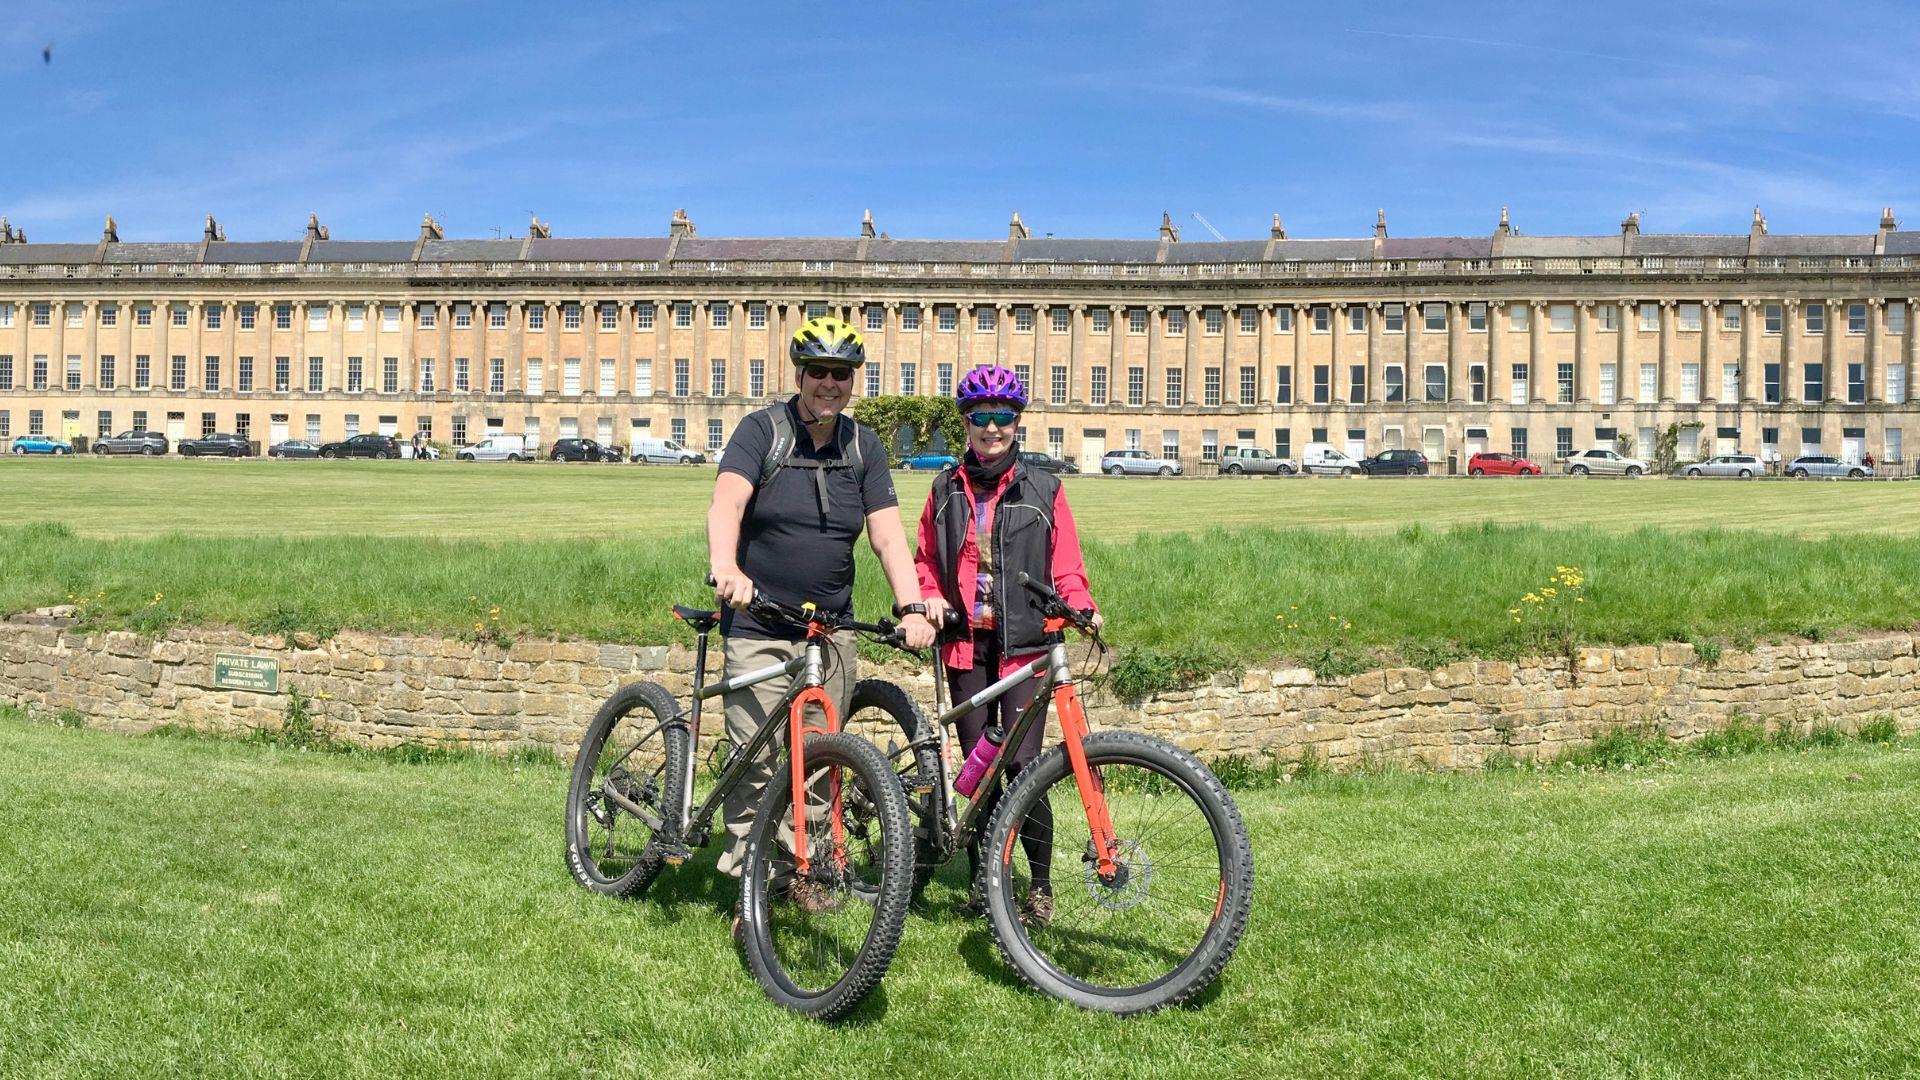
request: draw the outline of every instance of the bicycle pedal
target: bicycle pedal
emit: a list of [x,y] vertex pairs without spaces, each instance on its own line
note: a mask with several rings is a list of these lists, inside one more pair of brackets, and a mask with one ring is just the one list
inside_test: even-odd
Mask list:
[[672,866],[679,866],[688,860],[691,856],[691,851],[685,844],[673,843],[660,843],[661,855],[664,862]]

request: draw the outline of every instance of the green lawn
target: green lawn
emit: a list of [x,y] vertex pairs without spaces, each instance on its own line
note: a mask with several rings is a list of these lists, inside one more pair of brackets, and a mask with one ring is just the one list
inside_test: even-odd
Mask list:
[[[0,459],[0,523],[55,519],[93,537],[177,532],[200,535],[360,535],[474,537],[493,539],[553,537],[647,537],[702,531],[714,473],[710,468],[459,463],[82,459]],[[1896,483],[1549,480],[1115,479],[1093,476],[1070,479],[1068,495],[1084,531],[1095,536],[1250,527],[1307,527],[1378,533],[1413,522],[1439,526],[1483,522],[1589,525],[1614,532],[1656,526],[1749,528],[1810,538],[1845,532],[1920,535],[1920,486]],[[902,472],[895,475],[908,521],[917,520],[931,474]]]
[[1621,771],[1322,777],[1237,796],[1256,840],[1257,904],[1242,952],[1201,1006],[1129,1021],[1082,1014],[1019,989],[979,926],[944,914],[960,892],[951,871],[913,921],[882,995],[837,1029],[793,1019],[763,1001],[724,933],[733,890],[711,873],[711,854],[671,874],[647,901],[616,904],[573,886],[560,858],[564,774],[556,767],[467,760],[407,765],[383,756],[302,753],[234,740],[126,737],[31,723],[0,709],[0,804],[9,808],[0,844],[9,878],[0,906],[0,1075],[613,1075],[1142,1075],[1871,1076],[1920,1070],[1920,864],[1909,857],[1920,822],[1920,752],[1859,744]]

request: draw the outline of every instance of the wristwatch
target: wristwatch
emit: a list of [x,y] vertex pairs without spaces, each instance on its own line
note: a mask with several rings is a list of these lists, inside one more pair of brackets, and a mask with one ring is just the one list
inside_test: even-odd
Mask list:
[[901,618],[910,614],[918,614],[923,616],[927,615],[927,606],[921,602],[906,604],[895,604],[891,610],[895,618]]

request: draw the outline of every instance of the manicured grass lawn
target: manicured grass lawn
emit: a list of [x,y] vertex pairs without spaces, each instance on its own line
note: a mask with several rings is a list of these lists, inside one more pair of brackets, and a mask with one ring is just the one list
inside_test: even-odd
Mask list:
[[[1849,629],[1910,627],[1920,611],[1920,545],[1862,533],[1807,540],[1746,530],[1704,532],[1484,526],[1443,531],[1413,525],[1393,534],[1348,535],[1308,529],[1141,535],[1086,544],[1091,577],[1116,647],[1188,652],[1207,670],[1286,657],[1308,660],[1328,649],[1438,664],[1461,655],[1503,656],[1542,651],[1544,644],[1508,615],[1561,564],[1584,569],[1586,601],[1567,608],[1581,642],[1622,644],[1717,638],[1739,645],[1784,635],[1822,636]],[[506,633],[652,644],[691,640],[667,612],[670,603],[706,603],[704,539],[530,540],[503,543],[355,536],[217,539],[177,536],[116,540],[77,538],[52,525],[0,529],[0,612],[83,599],[90,624],[156,631],[174,622],[231,624],[267,633],[341,628],[472,634],[476,620]],[[878,615],[890,601],[876,561],[861,547],[857,610]]]
[[1181,1075],[1768,1076],[1896,1075],[1920,1068],[1920,863],[1909,857],[1920,822],[1920,751],[1857,745],[1620,771],[1321,777],[1237,797],[1255,835],[1258,881],[1251,930],[1237,959],[1201,1006],[1128,1022],[1080,1013],[1017,988],[980,926],[944,914],[961,892],[951,867],[914,920],[882,995],[837,1029],[790,1018],[763,1000],[725,937],[732,887],[711,874],[711,854],[672,873],[645,902],[605,902],[572,885],[559,853],[564,774],[557,767],[468,760],[406,765],[381,756],[302,753],[232,740],[127,737],[50,727],[0,709],[0,804],[8,807],[0,920],[0,1075],[912,1075],[1105,1076]]
[[[702,531],[714,474],[712,467],[460,463],[81,459],[0,459],[0,523],[54,519],[92,536],[149,535],[158,532],[248,536],[355,535],[471,537],[493,540],[551,537],[640,538]],[[1283,480],[1272,478],[1169,480],[1088,476],[1069,479],[1069,497],[1084,531],[1096,536],[1251,527],[1306,527],[1377,533],[1415,522],[1438,526],[1483,522],[1588,525],[1613,532],[1645,526],[1750,528],[1808,538],[1843,533],[1920,534],[1920,487],[1905,483],[1548,480]],[[932,474],[899,472],[895,476],[908,522],[916,521]]]

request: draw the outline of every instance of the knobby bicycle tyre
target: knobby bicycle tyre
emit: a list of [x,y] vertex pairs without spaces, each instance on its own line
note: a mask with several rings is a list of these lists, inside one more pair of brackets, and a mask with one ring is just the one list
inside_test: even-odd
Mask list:
[[[1091,863],[1085,814],[1065,746],[1056,746],[1023,771],[998,806],[988,832],[987,893],[989,922],[1001,954],[1025,982],[1044,993],[1088,1009],[1126,1015],[1153,1011],[1185,1002],[1211,984],[1230,961],[1244,933],[1251,908],[1254,868],[1246,825],[1223,785],[1201,761],[1167,742],[1131,732],[1106,731],[1090,734],[1083,743],[1090,766],[1102,776],[1125,869],[1112,883],[1101,881]],[[1031,927],[1021,920],[1019,862],[1030,862],[1013,832],[1043,798],[1053,811],[1053,921]],[[1174,943],[1162,946],[1142,944],[1154,932],[1163,930]],[[1156,881],[1167,886],[1165,893],[1150,893]]]
[[939,786],[944,774],[940,766],[940,750],[937,744],[913,745],[923,733],[932,731],[931,721],[906,690],[882,679],[859,680],[850,696],[844,728],[882,747],[891,744],[887,757],[898,778],[914,823],[913,896],[918,899],[944,856],[934,841],[934,827],[947,804]]
[[[636,682],[620,688],[604,702],[587,728],[573,766],[566,807],[566,851],[569,870],[578,884],[597,893],[622,898],[635,897],[649,886],[662,868],[663,856],[658,833],[665,832],[677,839],[681,830],[682,794],[690,766],[691,735],[671,694],[656,683]],[[605,793],[610,784],[629,801],[657,814],[658,828],[612,802]]]
[[[911,901],[912,820],[897,778],[878,749],[851,733],[811,735],[805,743],[809,793],[825,788],[820,779],[829,773],[840,777],[850,836],[863,826],[869,839],[859,863],[840,876],[822,850],[830,829],[810,811],[808,845],[813,872],[808,884],[834,896],[838,910],[823,914],[807,911],[790,898],[795,864],[782,838],[792,821],[791,771],[785,761],[775,770],[749,834],[741,881],[740,911],[747,959],[754,978],[773,1001],[804,1016],[827,1021],[840,1019],[857,1007],[881,982],[899,945]],[[862,924],[858,946],[835,938],[836,929]],[[882,832],[878,851],[870,844],[872,827]]]

